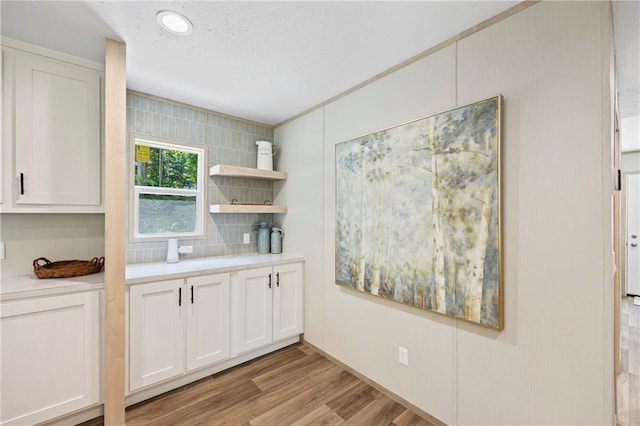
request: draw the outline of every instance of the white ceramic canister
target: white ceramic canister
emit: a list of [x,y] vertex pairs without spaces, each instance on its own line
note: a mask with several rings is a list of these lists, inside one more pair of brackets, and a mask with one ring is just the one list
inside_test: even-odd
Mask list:
[[272,229],[271,236],[270,241],[271,239],[271,253],[277,254],[282,253],[282,240],[284,237],[284,233],[281,228],[274,227]]
[[273,160],[272,143],[268,141],[257,141],[256,144],[258,146],[257,153],[257,169],[266,170],[273,170]]

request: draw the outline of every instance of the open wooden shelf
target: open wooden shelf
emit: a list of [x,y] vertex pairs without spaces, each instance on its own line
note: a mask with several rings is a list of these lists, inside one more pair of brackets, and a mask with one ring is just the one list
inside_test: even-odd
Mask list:
[[212,213],[287,213],[287,206],[267,205],[255,205],[223,204],[211,204],[209,212]]
[[266,180],[287,180],[287,172],[262,170],[258,169],[235,166],[220,164],[210,167],[210,176],[218,176],[241,177],[252,178]]
[[[210,176],[242,177],[247,178],[276,181],[274,180],[283,180],[287,179],[287,172],[262,170],[253,168],[250,168],[221,164],[210,167]],[[262,205],[223,204],[211,204],[209,210],[210,213],[287,213],[287,206]]]

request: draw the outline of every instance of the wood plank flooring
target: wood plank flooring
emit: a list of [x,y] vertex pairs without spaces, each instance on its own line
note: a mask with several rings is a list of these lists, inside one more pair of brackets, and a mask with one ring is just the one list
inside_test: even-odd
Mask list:
[[640,306],[633,304],[633,297],[623,297],[620,305],[621,319],[620,324],[621,344],[621,372],[617,379],[617,422],[619,426],[625,426],[640,425]]
[[[126,415],[126,425],[370,425],[429,426],[433,424],[359,379],[305,345],[296,344],[281,350],[127,408]],[[104,424],[102,417],[86,422],[82,426],[96,426]]]

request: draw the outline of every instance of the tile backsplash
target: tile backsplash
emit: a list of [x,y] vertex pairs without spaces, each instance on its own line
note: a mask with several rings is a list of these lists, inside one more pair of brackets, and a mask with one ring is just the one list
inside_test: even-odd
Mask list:
[[[172,141],[201,144],[208,146],[208,162],[206,169],[215,164],[225,164],[247,167],[256,167],[257,140],[273,141],[273,127],[253,123],[135,92],[127,92],[127,144],[131,144],[131,134],[152,137],[158,137]],[[179,246],[193,245],[193,254],[180,254],[182,259],[249,253],[256,252],[256,236],[252,231],[252,225],[259,220],[266,220],[272,225],[274,216],[270,214],[212,214],[206,213],[207,224],[206,239],[179,239]],[[217,176],[207,178],[207,205],[229,203],[234,199],[256,202],[274,199],[273,182],[267,181]],[[157,262],[166,260],[167,240],[143,242],[127,242],[126,264]],[[243,244],[243,233],[251,233],[251,244]],[[129,225],[127,221],[127,236]]]

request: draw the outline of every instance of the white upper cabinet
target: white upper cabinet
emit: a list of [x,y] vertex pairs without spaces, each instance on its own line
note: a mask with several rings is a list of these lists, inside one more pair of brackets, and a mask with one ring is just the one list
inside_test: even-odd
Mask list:
[[99,213],[104,211],[102,203],[102,159],[101,100],[102,72],[99,65],[42,49],[3,39],[3,157],[3,196],[0,208],[2,212],[22,212]]

